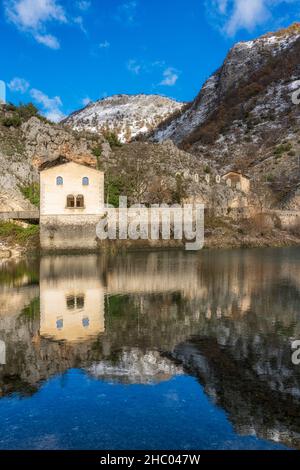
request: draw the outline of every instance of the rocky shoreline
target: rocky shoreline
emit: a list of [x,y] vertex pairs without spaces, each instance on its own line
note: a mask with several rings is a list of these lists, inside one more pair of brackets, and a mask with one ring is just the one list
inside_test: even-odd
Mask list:
[[[216,229],[213,231],[207,230],[205,236],[205,242],[204,249],[264,248],[271,247],[275,248],[300,246],[300,237],[279,230],[275,230],[270,233],[253,235],[253,234],[245,235],[238,233],[225,234],[223,229]],[[109,241],[99,247],[99,251],[116,253],[121,251],[148,250],[163,250],[172,249],[181,250],[185,248],[183,242],[179,243],[173,240],[167,241],[146,242],[141,240],[133,241]],[[38,244],[31,244],[21,245],[14,241],[10,240],[0,240],[0,264],[12,260],[17,260],[31,255],[40,253],[40,248]]]

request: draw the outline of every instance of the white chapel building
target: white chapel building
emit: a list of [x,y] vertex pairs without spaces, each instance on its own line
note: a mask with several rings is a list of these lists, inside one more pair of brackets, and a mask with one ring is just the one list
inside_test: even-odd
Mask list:
[[73,249],[93,249],[97,248],[96,226],[103,214],[104,202],[104,173],[88,166],[69,161],[65,163],[60,163],[40,169],[40,209],[41,247],[46,250]]

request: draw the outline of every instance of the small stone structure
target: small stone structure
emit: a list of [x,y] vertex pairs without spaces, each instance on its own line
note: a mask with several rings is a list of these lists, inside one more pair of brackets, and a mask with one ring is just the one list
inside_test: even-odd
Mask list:
[[96,226],[103,212],[104,202],[104,173],[87,166],[69,161],[70,162],[58,164],[42,169],[40,173],[40,240],[42,249],[50,250],[69,249],[93,249],[97,248]]
[[231,172],[226,173],[222,178],[226,183],[229,187],[239,190],[247,194],[250,192],[250,181],[248,177],[239,172],[235,172],[231,171]]

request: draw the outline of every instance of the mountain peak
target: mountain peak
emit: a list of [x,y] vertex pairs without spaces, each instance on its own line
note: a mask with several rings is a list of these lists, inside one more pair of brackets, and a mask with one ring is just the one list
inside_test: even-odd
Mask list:
[[71,114],[63,123],[78,131],[83,130],[99,133],[104,133],[108,131],[114,132],[118,137],[121,142],[128,142],[139,135],[147,133],[155,128],[164,120],[177,111],[181,110],[184,104],[169,98],[158,95],[136,94],[132,95],[124,94],[118,94],[103,98],[95,102],[90,103],[84,108]]

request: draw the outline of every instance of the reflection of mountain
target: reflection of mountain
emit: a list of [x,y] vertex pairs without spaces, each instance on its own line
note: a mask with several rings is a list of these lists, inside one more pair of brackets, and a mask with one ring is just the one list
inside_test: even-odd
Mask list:
[[[215,338],[197,338],[178,346],[173,354],[176,361],[180,360],[188,373],[196,376],[211,399],[226,411],[236,430],[241,435],[250,435],[265,439],[283,443],[295,447],[300,448],[300,418],[299,414],[300,406],[299,393],[300,375],[292,380],[292,368],[290,366],[289,375],[285,376],[287,369],[284,364],[281,370],[281,380],[274,386],[271,370],[268,375],[262,375],[256,372],[248,357],[238,361],[230,351],[221,347]],[[285,393],[285,383],[291,378],[293,383],[289,393]],[[279,351],[280,356],[283,351]]]
[[119,381],[130,384],[135,383],[151,383],[169,380],[173,375],[179,375],[183,373],[182,368],[176,365],[166,357],[162,357],[158,351],[153,351],[149,350],[145,353],[138,348],[124,349],[117,361],[109,360],[103,360],[100,362],[92,364],[88,369],[88,372],[95,378],[108,380],[113,382],[115,381]]
[[40,303],[36,284],[14,283],[15,288],[4,284],[0,291],[0,303],[5,307],[0,315],[0,338],[6,345],[6,364],[0,367],[0,392],[4,395],[13,391],[32,393],[43,380],[72,368],[82,368],[95,378],[126,383],[148,383],[167,379],[182,372],[182,368],[197,377],[210,397],[225,409],[239,432],[284,442],[300,448],[300,369],[291,364],[291,339],[300,337],[299,303],[300,299],[299,250],[247,250],[242,251],[187,253],[140,253],[114,257],[76,256],[46,257],[40,262]]

